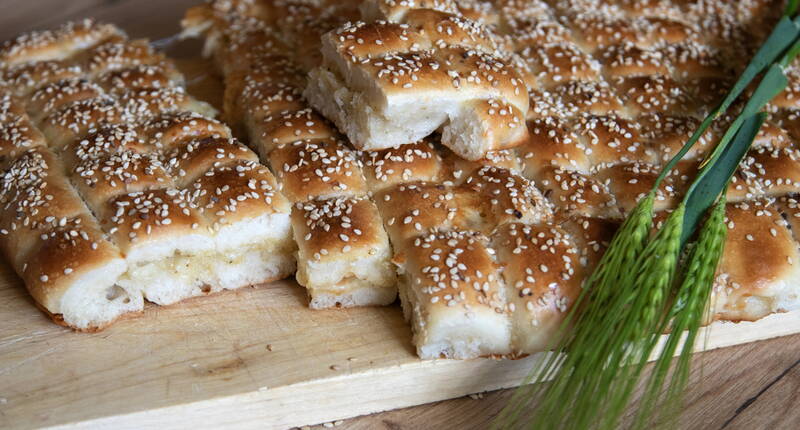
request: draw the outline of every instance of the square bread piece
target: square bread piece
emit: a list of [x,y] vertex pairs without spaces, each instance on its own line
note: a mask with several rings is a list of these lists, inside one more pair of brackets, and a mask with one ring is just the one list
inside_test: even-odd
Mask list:
[[186,192],[174,189],[161,189],[123,194],[107,202],[101,216],[105,225],[105,229],[124,254],[128,263],[128,270],[119,282],[125,289],[141,288],[147,299],[161,305],[171,304],[210,291],[218,285],[209,260],[201,256],[212,257],[215,250],[213,236],[205,226],[204,221],[190,201]]
[[392,252],[376,206],[370,200],[362,198],[333,198],[322,200],[314,200],[296,204],[292,213],[292,222],[296,241],[298,245],[298,270],[296,276],[298,282],[307,288],[310,296],[310,307],[316,309],[373,305],[387,305],[394,301],[397,293],[395,268],[391,262]]
[[795,215],[798,211],[797,205],[789,200],[777,204],[770,198],[729,204],[726,209],[727,237],[722,258],[718,270],[712,302],[714,318],[729,321],[754,321],[775,312],[791,311],[800,308],[800,251],[798,245],[781,214],[782,210],[795,227]]
[[25,254],[26,263],[21,266],[21,276],[31,294],[55,321],[81,331],[94,331],[104,328],[125,314],[140,312],[144,307],[142,292],[138,287],[120,286],[119,279],[127,269],[126,263],[116,246],[109,242],[93,218],[88,214],[57,221],[55,225],[40,229],[38,236],[31,240],[36,243],[30,253]]
[[[337,126],[359,150],[383,149],[416,142],[442,127],[442,143],[463,158],[475,160],[485,157],[488,152],[518,146],[528,136],[525,121],[529,104],[525,82],[516,69],[496,53],[481,24],[437,12],[418,23],[410,25],[383,22],[348,24],[323,36],[322,47],[323,65],[311,71],[304,97]],[[433,25],[434,29],[454,24],[452,17],[464,24],[459,30],[470,29],[468,37],[440,37],[437,31],[425,31],[431,24],[428,20],[441,21],[441,26]]]
[[511,326],[506,310],[506,290],[499,273],[499,268],[493,259],[493,251],[487,247],[487,238],[479,233],[452,231],[422,235],[401,250],[406,255],[405,263],[401,265],[399,290],[405,316],[410,320],[414,334],[413,339],[419,356],[424,359],[447,358],[465,359],[483,356],[505,356],[511,352]]
[[501,226],[492,238],[492,246],[497,252],[497,259],[503,268],[502,274],[505,281],[508,301],[508,308],[512,323],[512,344],[515,354],[528,354],[544,350],[554,346],[553,341],[570,305],[576,300],[580,292],[581,274],[578,251],[567,232],[552,224],[529,225],[518,223],[511,223]]
[[285,197],[279,193],[276,181],[268,168],[253,161],[239,160],[233,164],[214,167],[203,174],[187,187],[190,198],[214,235],[215,254],[212,262],[208,263],[212,266],[219,288],[228,289],[278,280],[291,275],[295,269],[294,254],[296,247],[293,240],[290,219],[291,205]]

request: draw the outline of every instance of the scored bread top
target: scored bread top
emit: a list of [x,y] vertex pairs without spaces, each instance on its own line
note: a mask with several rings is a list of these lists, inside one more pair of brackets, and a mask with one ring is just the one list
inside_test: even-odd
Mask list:
[[[442,134],[442,142],[466,159],[479,159],[490,151],[516,146],[524,137],[525,126],[521,122],[528,110],[525,79],[513,66],[513,59],[505,59],[489,29],[464,17],[430,9],[413,9],[404,15],[403,23],[381,21],[349,23],[323,36],[321,47],[324,68],[312,75],[312,81],[307,92],[311,101],[342,129],[359,149],[381,149],[414,142],[433,131],[449,119],[451,132]],[[347,118],[322,105],[331,102],[318,86],[334,84],[320,81],[334,79],[361,103],[344,107]],[[513,125],[517,132],[508,134],[494,133],[492,126],[481,135],[471,136],[476,132],[459,121],[509,123],[507,119],[494,117],[514,110],[520,113]],[[365,123],[377,115],[389,122],[389,126],[404,129],[406,134],[386,134]],[[418,108],[431,111],[428,116],[416,118],[403,113],[408,109],[409,98],[425,102]],[[476,101],[489,99],[508,108],[482,109]],[[463,117],[474,110],[482,112],[482,117],[468,120]],[[471,139],[457,139],[456,133],[470,134]],[[322,77],[325,71],[333,72],[331,78]]]
[[[142,310],[142,297],[159,286],[137,284],[142,269],[179,255],[188,262],[197,255],[212,256],[223,242],[231,249],[248,245],[285,247],[272,242],[286,239],[290,208],[268,168],[257,163],[257,154],[231,137],[230,129],[205,115],[214,115],[214,109],[186,94],[179,70],[145,41],[128,39],[117,27],[88,20],[64,25],[58,30],[27,33],[0,46],[0,165],[3,185],[0,195],[0,247],[39,304],[58,321],[84,331],[102,328],[124,313]],[[262,228],[248,237],[240,234],[217,241],[223,227],[267,222],[257,221],[274,216],[281,233]],[[170,300],[175,301],[195,292],[178,290]]]
[[[262,158],[282,155],[274,149],[307,140],[336,138],[337,132],[297,96],[311,63],[323,61],[316,80],[323,83],[347,81],[347,90],[356,89],[365,96],[356,103],[392,108],[389,96],[408,94],[407,100],[420,106],[433,93],[441,104],[452,103],[445,95],[454,81],[466,92],[479,92],[488,79],[462,80],[463,72],[483,61],[501,93],[495,99],[521,114],[518,104],[530,105],[522,118],[529,133],[518,147],[468,161],[435,144],[456,135],[447,129],[395,148],[352,152],[351,166],[360,173],[356,195],[373,197],[398,254],[405,254],[402,244],[435,229],[443,231],[480,231],[487,235],[511,222],[559,225],[576,248],[581,274],[593,267],[620,221],[651,186],[661,167],[684,143],[707,111],[719,101],[744,63],[776,18],[765,2],[614,2],[594,0],[544,2],[532,0],[491,2],[471,1],[380,1],[320,3],[296,8],[276,2],[212,2],[209,14],[232,30],[217,29],[213,40],[222,41],[214,56],[223,57],[259,40],[276,40],[244,61],[219,67],[246,71],[244,78],[228,74],[231,106],[253,117],[258,131],[250,139],[263,141]],[[793,84],[769,106],[771,116],[732,182],[727,198],[734,202],[783,197],[800,191],[793,173],[800,127],[795,83],[800,76],[792,65],[788,73]],[[722,118],[670,173],[657,194],[657,210],[672,208],[682,196],[697,166],[717,142],[730,118]],[[295,33],[300,25],[277,23],[295,11],[294,23],[322,15],[329,27],[316,30],[325,34],[313,49],[322,50],[325,58],[295,61],[293,53],[310,38]],[[523,176],[538,197],[523,197],[529,207],[542,198],[552,207],[529,219],[515,220],[514,190]],[[348,131],[349,118],[335,118],[341,107],[320,109],[351,140],[338,142],[347,154],[362,143]],[[484,164],[518,178],[507,191],[502,181],[479,182]],[[473,115],[502,135],[502,121],[482,117],[478,108]],[[360,3],[361,22],[350,22],[354,3]],[[500,188],[508,192],[502,200],[491,195]],[[315,191],[294,198],[306,200],[322,193]],[[328,185],[325,196],[343,192]],[[277,59],[284,67],[268,67],[268,62]],[[239,91],[237,81],[245,82],[249,90]],[[520,101],[517,87],[530,102]],[[345,87],[318,86],[319,91]],[[514,56],[497,54],[504,50],[514,51]],[[495,210],[492,201],[505,202]],[[285,177],[284,187],[296,179]],[[334,15],[343,19],[336,28]]]

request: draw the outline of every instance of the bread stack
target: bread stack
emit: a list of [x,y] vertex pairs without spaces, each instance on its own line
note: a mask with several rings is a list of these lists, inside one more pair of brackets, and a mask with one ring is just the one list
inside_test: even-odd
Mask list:
[[[270,163],[286,193],[296,204],[292,217],[300,250],[298,279],[314,295],[316,286],[304,265],[331,257],[308,246],[310,221],[297,222],[333,196],[359,195],[379,209],[365,222],[388,234],[404,311],[412,326],[421,358],[519,355],[544,349],[621,220],[651,186],[662,165],[681,147],[710,107],[719,100],[775,18],[778,1],[730,2],[710,0],[683,2],[484,0],[341,1],[216,1],[190,10],[184,23],[187,33],[203,34],[226,81],[226,117],[245,128],[264,161]],[[793,194],[798,191],[796,138],[800,138],[796,84],[770,107],[773,114],[729,190],[729,237],[714,293],[714,319],[751,320],[800,306],[795,219],[800,219]],[[702,158],[712,148],[724,125],[711,130],[674,170],[659,191],[657,209],[666,212],[678,201]],[[338,154],[322,172],[334,191],[316,192],[315,177],[302,173],[316,164],[285,156],[286,148],[302,147],[308,155],[310,142],[325,142],[325,154]],[[363,254],[340,243],[334,258],[359,266]],[[322,230],[338,234],[335,214],[321,222]],[[345,304],[379,304],[353,300]],[[297,183],[308,183],[298,195]]]
[[[117,28],[88,21],[21,36],[0,47],[0,248],[41,307],[66,324],[81,330],[99,329],[125,314],[142,310],[143,298],[161,304],[283,277],[295,272],[314,309],[389,304],[399,295],[420,357],[516,356],[545,349],[617,227],[653,183],[662,165],[681,147],[710,107],[717,103],[780,12],[779,1],[765,0],[732,3],[719,0],[676,1],[404,0],[216,0],[189,10],[183,24],[187,35],[202,35],[225,84],[223,117],[234,130],[208,117],[214,110],[186,94],[176,68],[144,42],[128,40]],[[800,72],[791,67],[792,86],[769,105],[770,117],[736,175],[728,194],[728,238],[713,297],[713,320],[750,320],[800,307],[798,248],[800,173]],[[683,159],[658,190],[658,220],[677,203],[704,156],[711,150],[729,118],[722,118]],[[247,136],[245,147],[232,134]]]
[[278,192],[275,178],[254,153],[231,137],[228,127],[208,117],[214,110],[186,94],[182,86],[182,77],[172,64],[143,41],[129,39],[115,27],[84,20],[53,31],[27,33],[0,46],[0,132],[2,175],[0,191],[0,247],[39,305],[58,321],[79,330],[98,330],[123,315],[143,310],[143,298],[159,304],[171,304],[186,298],[287,277],[294,269],[289,202]]
[[[345,307],[369,305],[385,305],[393,302],[397,296],[396,277],[389,240],[376,206],[369,193],[369,179],[357,152],[351,148],[328,122],[306,104],[301,95],[305,82],[301,58],[291,54],[302,45],[290,46],[285,35],[305,36],[304,42],[318,42],[321,33],[296,32],[282,33],[278,21],[289,28],[305,26],[314,31],[341,23],[338,14],[330,15],[331,23],[314,24],[310,15],[303,21],[295,10],[305,10],[299,5],[287,6],[280,16],[267,5],[242,5],[238,7],[249,7],[247,16],[218,22],[209,45],[217,65],[225,77],[225,116],[234,126],[242,129],[265,163],[271,166],[286,197],[293,203],[292,224],[297,245],[297,281],[308,289],[311,308]],[[205,6],[195,10],[197,25],[203,25],[230,5]],[[271,16],[269,23],[250,16]],[[320,16],[313,19],[324,21],[329,16]]]

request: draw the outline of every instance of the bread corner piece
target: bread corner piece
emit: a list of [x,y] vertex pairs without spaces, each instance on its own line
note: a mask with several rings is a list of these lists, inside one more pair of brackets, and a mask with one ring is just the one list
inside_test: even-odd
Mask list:
[[404,255],[399,285],[402,304],[407,318],[411,320],[418,355],[424,359],[448,358],[463,359],[485,356],[505,356],[511,353],[511,324],[507,314],[505,291],[498,267],[485,237],[478,232],[432,232],[410,241],[401,251]]
[[728,204],[726,208],[727,236],[712,295],[712,311],[714,320],[733,321],[754,321],[776,312],[787,312],[800,309],[800,294],[797,287],[800,283],[800,249],[795,238],[798,231],[798,205],[788,197],[777,201],[767,198],[760,199]]
[[[88,217],[78,217],[66,221],[63,225],[43,234],[27,257],[22,276],[30,292],[45,311],[57,322],[80,331],[96,331],[104,328],[125,314],[139,312],[144,308],[141,290],[124,288],[117,282],[127,268],[126,263],[115,246],[103,238],[98,226]],[[71,231],[79,231],[78,236],[71,236]]]
[[[491,41],[471,34],[460,36],[456,43],[469,42],[465,45],[450,45],[443,42],[439,34],[431,34],[429,21],[438,19],[452,25],[452,15],[433,16],[417,25],[398,24],[384,22],[348,24],[323,36],[322,46],[323,64],[311,71],[304,95],[311,104],[337,125],[357,148],[364,150],[384,149],[416,142],[437,130],[442,130],[442,143],[461,157],[471,160],[481,159],[489,152],[517,146],[527,138],[525,119],[529,104],[525,83],[516,70],[502,59],[499,52],[491,51]],[[459,30],[470,27],[462,24]],[[442,27],[434,22],[434,28]]]
[[57,322],[81,331],[94,331],[104,328],[125,314],[142,311],[143,299],[140,289],[120,286],[119,279],[128,267],[118,248],[108,240],[93,217],[63,175],[63,168],[57,158],[46,148],[34,148],[17,157],[5,169],[0,178],[0,249],[20,277],[39,306]]
[[509,312],[512,323],[512,342],[515,354],[520,355],[543,351],[552,346],[553,342],[570,306],[576,301],[580,291],[582,274],[578,251],[570,235],[557,225],[545,223],[538,224],[508,223],[498,228],[492,235],[492,246],[497,252],[497,259],[504,268],[502,275],[506,285]]
[[392,303],[397,295],[395,267],[391,262],[392,252],[376,206],[369,199],[339,197],[298,203],[292,212],[292,222],[298,247],[296,280],[307,289],[310,296],[310,308],[317,309],[377,305],[386,305]]

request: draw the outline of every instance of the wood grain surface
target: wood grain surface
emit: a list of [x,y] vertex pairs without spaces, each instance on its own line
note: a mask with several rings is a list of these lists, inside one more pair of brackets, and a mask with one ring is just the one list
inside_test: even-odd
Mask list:
[[[84,358],[88,361],[103,359],[105,354],[127,344],[148,346],[140,349],[151,353],[131,358],[129,366],[136,371],[135,377],[104,385],[97,383],[115,376],[114,369],[106,369],[70,388],[95,393],[98,397],[115,399],[123,405],[134,392],[133,385],[158,386],[169,398],[182,399],[203,390],[224,389],[231,378],[250,377],[245,383],[259,385],[253,373],[265,372],[253,358],[268,354],[283,354],[289,363],[300,354],[313,354],[296,339],[310,333],[284,333],[269,344],[237,344],[230,341],[238,334],[259,329],[259,324],[271,327],[276,334],[290,325],[292,318],[312,318],[316,331],[323,333],[331,319],[343,324],[373,324],[386,330],[407,331],[396,308],[316,315],[312,312],[302,312],[292,315],[277,312],[275,303],[264,303],[254,299],[259,291],[275,287],[248,289],[168,308],[148,307],[146,318],[123,323],[127,329],[125,334],[109,331],[90,338],[50,326],[36,310],[17,279],[2,264],[0,274],[0,347],[13,352],[0,367],[0,427],[12,420],[12,391],[24,388],[11,386],[10,381],[22,372],[43,372],[59,368],[58,357]],[[800,425],[800,334],[698,354],[680,427],[692,429],[795,429]],[[126,29],[132,36],[159,39],[175,34],[183,10],[198,0],[0,0],[0,41],[23,31],[52,27],[66,20],[91,17],[115,23]],[[336,422],[336,429],[426,429],[485,428],[509,398],[512,390],[502,390],[484,394],[402,409]],[[309,371],[331,375],[344,368],[370,367],[382,359],[385,364],[395,359],[374,353],[382,348],[401,348],[411,354],[411,345],[396,339],[342,339],[333,332],[322,336],[331,343],[316,345],[328,352],[343,344],[356,353],[341,357],[326,355]],[[62,378],[36,386],[39,415],[16,423],[25,422],[24,427],[43,425],[55,414],[80,415],[80,404],[66,411],[61,403],[66,388],[81,369],[62,369]],[[203,383],[181,386],[158,380],[161,354],[166,352],[186,357],[179,370],[203,378]],[[226,313],[238,311],[231,303],[246,302],[254,309],[252,327],[221,327],[212,323]],[[159,321],[178,316],[191,322],[167,344],[156,344]],[[302,302],[302,292],[296,288],[278,288],[274,291],[279,303]],[[347,360],[368,349],[375,355],[365,362]],[[221,350],[230,347],[235,358],[218,361]],[[197,339],[205,339],[200,350],[191,342]],[[26,327],[24,336],[14,335],[19,327]],[[315,405],[311,402],[307,406],[311,411]]]

